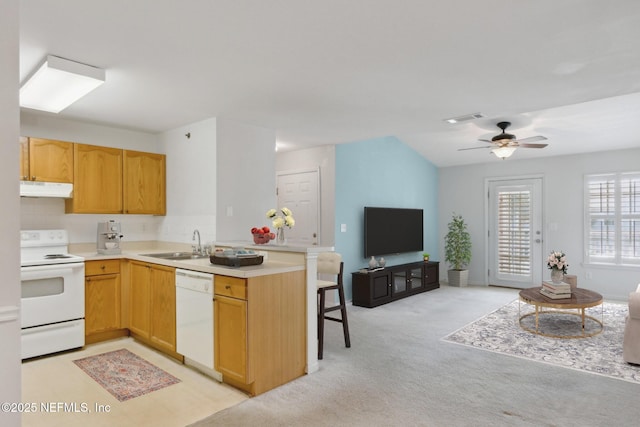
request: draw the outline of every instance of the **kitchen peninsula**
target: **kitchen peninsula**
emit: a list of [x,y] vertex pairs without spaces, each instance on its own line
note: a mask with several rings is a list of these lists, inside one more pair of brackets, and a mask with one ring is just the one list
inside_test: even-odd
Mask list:
[[319,368],[317,356],[318,352],[317,331],[317,258],[319,253],[326,252],[333,252],[335,249],[331,247],[292,245],[277,245],[273,244],[255,245],[240,241],[238,242],[217,242],[215,247],[243,247],[252,249],[258,251],[266,252],[269,261],[289,263],[304,266],[305,271],[306,297],[306,327],[307,359],[306,372],[311,373],[316,372]]
[[[179,250],[187,250],[186,245],[157,242],[129,242],[120,255],[98,255],[94,253],[82,253],[88,263],[119,259],[123,267],[122,302],[130,301],[130,288],[127,284],[130,265],[143,263],[153,268],[178,268],[215,274],[215,314],[227,316],[222,321],[216,320],[216,351],[232,349],[234,353],[225,357],[216,356],[216,363],[220,364],[227,360],[240,362],[231,366],[218,366],[224,381],[251,394],[256,395],[278,386],[304,374],[315,372],[318,368],[317,354],[316,281],[318,252],[333,251],[331,247],[310,247],[243,244],[247,242],[233,242],[217,243],[216,248],[241,247],[258,251],[265,257],[263,264],[243,267],[229,267],[211,264],[208,258],[180,260],[168,260],[147,256],[156,252]],[[123,328],[130,328],[128,323],[133,307],[128,307],[122,312]],[[239,322],[245,323],[232,334],[224,326],[238,328]],[[175,357],[180,354],[164,351]],[[81,253],[79,248],[71,248],[77,253]],[[225,339],[223,344],[217,339]]]

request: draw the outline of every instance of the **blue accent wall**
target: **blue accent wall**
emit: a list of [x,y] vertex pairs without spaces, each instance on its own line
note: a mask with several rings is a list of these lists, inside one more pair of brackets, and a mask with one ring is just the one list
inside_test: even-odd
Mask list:
[[[368,266],[368,259],[364,259],[364,206],[407,208],[420,208],[424,210],[424,252],[430,253],[432,261],[439,261],[433,257],[438,254],[438,169],[429,161],[395,137],[386,137],[352,143],[336,145],[335,220],[335,250],[343,255],[344,267],[344,279],[346,298],[352,299],[351,273]],[[384,256],[388,266],[422,260],[422,252]],[[347,233],[340,232],[341,224],[347,224]]]

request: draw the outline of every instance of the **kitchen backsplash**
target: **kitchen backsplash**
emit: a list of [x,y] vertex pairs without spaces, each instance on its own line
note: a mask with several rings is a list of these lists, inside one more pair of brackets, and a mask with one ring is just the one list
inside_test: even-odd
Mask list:
[[124,242],[158,240],[172,242],[191,243],[194,229],[199,229],[201,237],[202,244],[215,241],[215,215],[199,216],[195,215],[183,216],[120,215],[92,214],[65,214],[64,200],[55,198],[21,198],[21,229],[66,229],[69,233],[70,243],[87,243],[96,241],[97,226],[98,222],[113,220],[120,222]]

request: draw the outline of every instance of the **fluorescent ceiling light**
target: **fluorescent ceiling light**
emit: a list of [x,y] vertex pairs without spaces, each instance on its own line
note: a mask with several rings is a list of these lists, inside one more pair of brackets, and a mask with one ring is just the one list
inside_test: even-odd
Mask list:
[[492,149],[491,151],[498,157],[504,159],[510,157],[515,151],[517,147],[516,147],[504,146],[506,147],[501,147]]
[[20,90],[20,106],[54,113],[58,113],[105,82],[105,70],[55,56],[48,55],[42,65],[25,81]]

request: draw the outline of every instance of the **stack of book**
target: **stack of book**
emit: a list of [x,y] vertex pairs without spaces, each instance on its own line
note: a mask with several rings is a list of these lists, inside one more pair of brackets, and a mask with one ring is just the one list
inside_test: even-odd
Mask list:
[[570,284],[563,282],[558,284],[550,282],[543,281],[542,286],[540,293],[549,298],[554,299],[560,299],[571,298],[571,289]]

